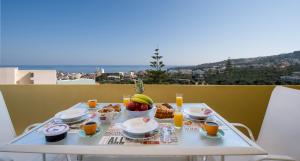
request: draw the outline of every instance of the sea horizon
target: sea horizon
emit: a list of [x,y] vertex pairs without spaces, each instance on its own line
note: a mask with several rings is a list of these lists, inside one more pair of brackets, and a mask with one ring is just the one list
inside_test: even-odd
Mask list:
[[[83,73],[93,73],[98,69],[96,68],[104,69],[105,73],[122,72],[127,72],[134,71],[132,72],[144,71],[152,68],[148,65],[0,65],[0,67],[17,67],[21,70],[55,70],[58,72],[64,72]],[[166,65],[165,68],[166,69],[178,66],[185,66],[183,65]]]

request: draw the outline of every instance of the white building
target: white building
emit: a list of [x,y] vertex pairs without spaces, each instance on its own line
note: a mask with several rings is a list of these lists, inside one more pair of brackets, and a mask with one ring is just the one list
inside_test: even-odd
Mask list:
[[82,79],[68,80],[57,80],[57,84],[96,84],[95,80],[93,79],[86,79],[80,78]]
[[200,69],[197,69],[192,71],[192,75],[204,75],[205,73],[205,71]]
[[19,70],[18,67],[0,67],[0,84],[56,84],[56,79],[57,81],[56,74],[56,70]]

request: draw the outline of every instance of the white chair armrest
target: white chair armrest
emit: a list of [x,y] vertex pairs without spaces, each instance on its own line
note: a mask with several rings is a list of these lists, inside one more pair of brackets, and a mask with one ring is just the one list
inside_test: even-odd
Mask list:
[[230,123],[234,126],[237,127],[241,127],[247,130],[248,133],[251,140],[254,141],[255,141],[255,139],[251,130],[250,131],[250,127],[249,129],[246,125],[239,123]]
[[262,161],[267,160],[282,161],[296,161],[296,160],[288,156],[282,155],[261,155],[263,156],[259,156],[253,157],[255,158],[251,161]]
[[30,125],[27,127],[26,128],[23,133],[25,133],[34,128],[37,126],[38,126],[42,123],[37,123]]
[[13,161],[13,159],[8,157],[9,156],[3,155],[0,154],[0,161]]

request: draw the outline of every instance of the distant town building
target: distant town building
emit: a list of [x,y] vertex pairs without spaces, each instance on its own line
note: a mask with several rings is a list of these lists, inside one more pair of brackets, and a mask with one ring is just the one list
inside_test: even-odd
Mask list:
[[19,70],[18,67],[0,67],[0,84],[56,84],[56,79],[57,81],[56,74],[56,70]]
[[170,74],[178,74],[180,72],[176,69],[170,69],[166,71]]
[[205,71],[200,69],[195,69],[197,70],[193,70],[192,73],[192,78],[197,81],[200,81],[204,79]]
[[181,74],[192,75],[192,69],[180,69],[179,72]]
[[300,83],[300,72],[298,71],[294,72],[293,71],[292,75],[286,76],[282,76],[280,77],[281,79],[282,80],[294,83]]

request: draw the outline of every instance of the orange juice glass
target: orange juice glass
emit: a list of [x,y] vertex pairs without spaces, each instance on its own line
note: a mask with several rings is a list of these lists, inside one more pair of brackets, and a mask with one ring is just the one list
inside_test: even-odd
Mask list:
[[88,104],[90,108],[96,108],[97,104],[97,100],[95,99],[93,100],[88,100]]
[[176,94],[176,103],[177,107],[182,107],[183,103],[183,95],[181,94]]
[[127,106],[130,101],[130,96],[128,95],[124,95],[123,98],[123,103],[125,107]]
[[182,112],[178,110],[179,111],[175,111],[174,114],[174,119],[173,117],[174,124],[176,128],[181,128],[183,125],[183,113]]

